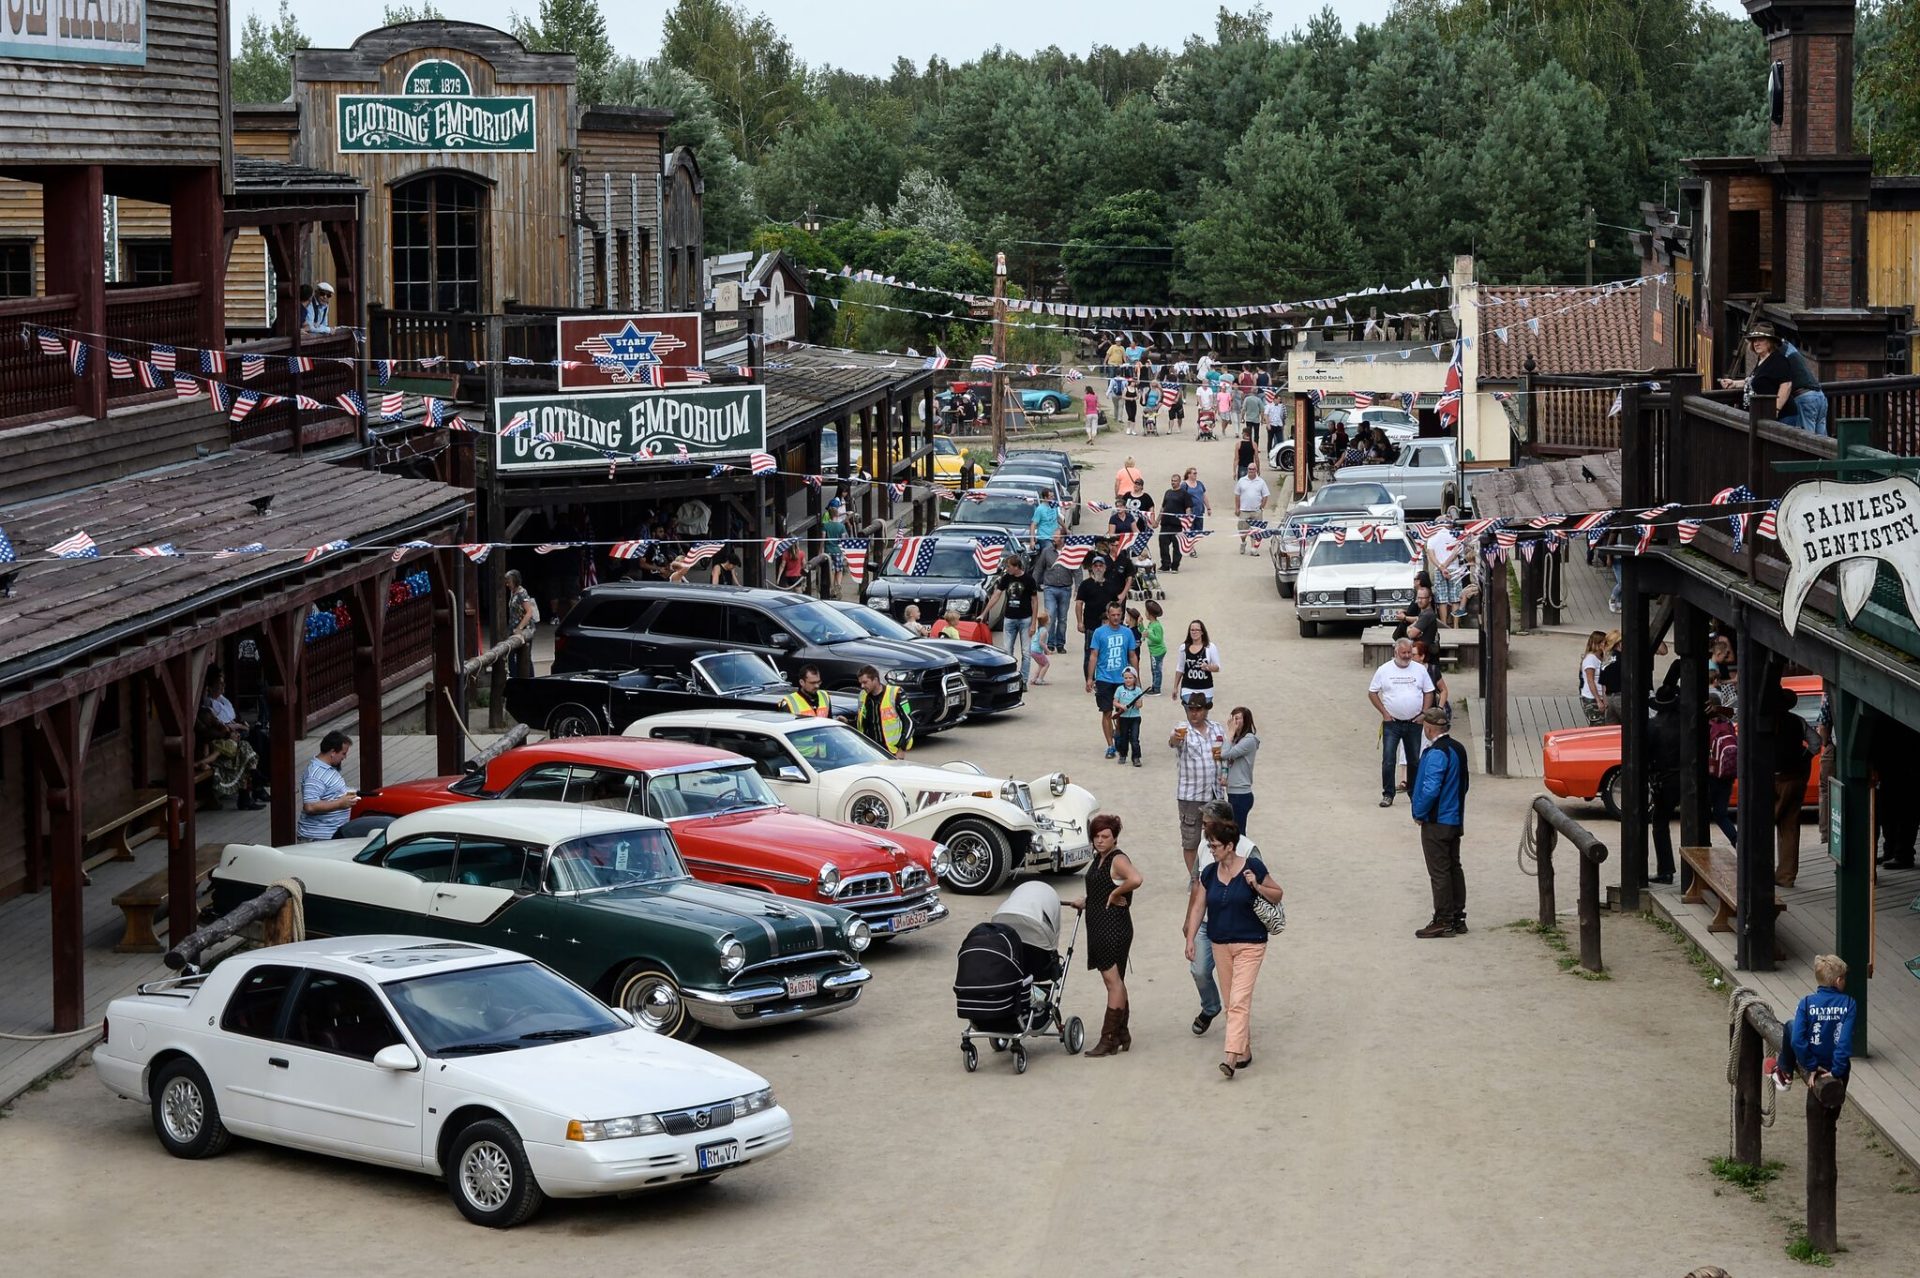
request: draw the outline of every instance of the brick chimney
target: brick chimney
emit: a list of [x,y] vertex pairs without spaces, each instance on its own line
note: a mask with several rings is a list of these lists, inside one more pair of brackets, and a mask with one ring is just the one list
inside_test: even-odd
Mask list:
[[1776,156],[1804,158],[1853,155],[1853,66],[1856,0],[1743,0],[1748,13],[1767,38],[1771,75],[1779,77],[1779,109],[1771,116],[1770,149]]

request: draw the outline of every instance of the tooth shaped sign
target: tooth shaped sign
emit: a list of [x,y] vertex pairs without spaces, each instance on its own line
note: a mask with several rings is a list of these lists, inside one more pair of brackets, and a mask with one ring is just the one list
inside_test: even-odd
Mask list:
[[1920,483],[1906,477],[1891,477],[1866,483],[1820,480],[1798,484],[1782,499],[1777,514],[1780,543],[1791,568],[1783,589],[1782,623],[1793,634],[1806,597],[1815,580],[1829,567],[1837,567],[1837,583],[1843,610],[1851,620],[1870,596],[1881,561],[1890,564],[1898,575],[1910,614],[1920,617]]

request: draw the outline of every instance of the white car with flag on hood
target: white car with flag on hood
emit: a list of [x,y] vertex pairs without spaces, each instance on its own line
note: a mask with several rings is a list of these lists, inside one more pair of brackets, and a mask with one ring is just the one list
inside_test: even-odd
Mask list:
[[1016,872],[1066,872],[1086,864],[1092,855],[1088,823],[1097,808],[1097,797],[1059,772],[1027,780],[994,778],[972,763],[957,761],[934,767],[890,758],[846,723],[763,711],[692,710],[648,717],[629,726],[624,735],[684,741],[721,748],[747,757],[785,805],[806,814],[932,838],[947,846],[949,862],[941,877],[955,893],[978,894],[994,891]]

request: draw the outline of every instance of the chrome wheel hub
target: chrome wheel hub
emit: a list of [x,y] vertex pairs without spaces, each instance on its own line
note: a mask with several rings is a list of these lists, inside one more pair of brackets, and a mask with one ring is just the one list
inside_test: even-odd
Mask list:
[[505,1149],[490,1141],[481,1141],[469,1147],[462,1158],[460,1166],[460,1180],[463,1193],[474,1206],[484,1211],[496,1211],[506,1204],[513,1188],[513,1168]]
[[960,833],[948,842],[948,880],[960,886],[972,886],[984,881],[991,864],[991,851],[985,839],[973,833]]
[[166,1087],[161,1099],[161,1118],[170,1137],[183,1144],[192,1142],[200,1133],[205,1123],[205,1101],[200,1089],[190,1078],[174,1078]]

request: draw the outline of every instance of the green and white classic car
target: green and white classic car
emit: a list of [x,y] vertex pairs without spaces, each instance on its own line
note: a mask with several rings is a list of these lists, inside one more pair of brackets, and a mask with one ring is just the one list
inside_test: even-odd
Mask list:
[[273,847],[231,843],[225,849],[211,879],[215,908],[224,911],[276,882],[295,877],[304,885],[304,916],[311,936],[410,933],[518,949],[627,1012],[644,1028],[689,1039],[700,1026],[737,1029],[820,1015],[852,1006],[871,975],[857,957],[870,945],[869,925],[848,910],[693,881],[665,823],[631,814],[561,803],[504,801],[439,807],[401,818],[369,837]]

